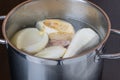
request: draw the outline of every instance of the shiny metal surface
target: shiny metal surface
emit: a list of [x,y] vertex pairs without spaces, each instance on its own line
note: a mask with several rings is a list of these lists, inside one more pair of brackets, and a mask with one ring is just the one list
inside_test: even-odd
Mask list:
[[[6,44],[6,41],[4,39],[0,39],[0,44]],[[0,20],[4,20],[6,16],[0,16]],[[1,26],[1,28],[2,28],[2,27]]]
[[6,16],[0,16],[0,20],[4,20]]
[[108,31],[109,31],[108,27],[109,25],[107,20],[105,16],[106,15],[103,15],[99,9],[94,6],[91,4],[86,1],[72,0],[67,0],[63,1],[59,0],[55,1],[57,0],[33,0],[33,1],[26,4],[22,4],[22,6],[18,6],[21,8],[16,8],[9,14],[9,18],[6,23],[7,23],[5,28],[6,32],[5,33],[9,39],[13,36],[14,33],[23,28],[28,27],[34,27],[35,23],[40,20],[43,20],[47,18],[57,18],[61,19],[66,20],[74,25],[76,30],[77,30],[83,27],[90,27],[94,29],[99,35],[102,38],[100,39],[104,39],[106,36]]
[[[101,72],[102,62],[102,60],[98,60],[98,62],[95,62],[95,59],[96,55],[101,48],[103,44],[107,39],[109,35],[110,29],[110,22],[107,16],[102,9],[101,9],[92,3],[84,0],[34,0],[32,1],[28,1],[24,2],[15,8],[9,13],[4,21],[3,26],[3,34],[9,45],[8,48],[11,70],[12,80],[98,80]],[[99,45],[83,53],[82,53],[78,56],[73,57],[68,59],[56,60],[37,58],[27,54],[26,53],[19,50],[14,46],[10,43],[10,40],[13,35],[14,34],[21,29],[28,27],[34,27],[35,23],[40,20],[46,19],[47,18],[56,18],[65,20],[71,23],[74,27],[76,31],[84,27],[89,27],[93,29],[97,32],[101,39]]]
[[[108,59],[120,59],[120,53],[115,53],[113,54],[102,54],[98,55],[99,58]],[[120,30],[112,29],[111,30],[111,31],[119,35],[120,37]]]
[[120,53],[116,53],[114,54],[105,54],[99,55],[100,58],[107,59],[120,59]]
[[120,35],[120,30],[112,29],[111,30],[111,31],[119,35]]
[[29,56],[24,56],[19,53],[17,55],[13,48],[9,47],[8,49],[9,53],[10,64],[12,77],[12,80],[98,80],[100,76],[101,72],[102,65],[102,61],[96,62],[95,61],[94,62],[96,53],[94,50],[94,52],[77,58],[73,60],[61,60],[61,63],[58,61],[57,60],[55,64],[54,62],[54,65],[50,63],[45,64],[43,60],[43,64],[41,59],[41,63],[37,63],[36,61],[36,63],[30,60],[25,59]]
[[6,44],[6,41],[2,39],[0,39],[0,44]]

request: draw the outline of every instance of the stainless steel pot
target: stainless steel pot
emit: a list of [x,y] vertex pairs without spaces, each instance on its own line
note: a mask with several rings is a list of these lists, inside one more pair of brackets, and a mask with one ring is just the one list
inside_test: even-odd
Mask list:
[[[12,80],[98,80],[100,76],[102,67],[102,59],[104,58],[111,59],[115,59],[120,58],[120,53],[114,54],[103,54],[102,49],[105,43],[109,36],[110,32],[111,31],[116,32],[114,33],[120,34],[120,30],[111,29],[111,26],[110,21],[108,17],[104,11],[96,5],[88,1],[84,0],[34,0],[32,1],[26,1],[22,3],[9,12],[9,13],[6,17],[6,19],[5,16],[1,16],[0,19],[5,19],[3,23],[2,28],[3,33],[5,40],[1,39],[0,40],[0,44],[5,44],[9,54],[10,67],[11,71]],[[101,39],[99,45],[95,46],[95,47],[90,49],[90,50],[85,51],[79,55],[64,59],[59,60],[39,58],[29,55],[26,53],[17,49],[16,47],[11,44],[10,40],[13,35],[16,32],[21,29],[27,27],[34,27],[35,23],[40,20],[46,19],[47,18],[57,18],[61,19],[66,20],[71,23],[72,23],[76,31],[81,28],[85,27],[89,27],[95,30],[99,35]]]

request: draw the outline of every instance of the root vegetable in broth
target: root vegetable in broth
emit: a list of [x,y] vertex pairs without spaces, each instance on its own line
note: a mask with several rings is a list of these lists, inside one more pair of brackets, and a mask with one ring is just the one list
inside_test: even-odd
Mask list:
[[[19,49],[33,55],[37,57],[49,58],[53,58],[54,59],[58,58],[58,59],[62,57],[65,58],[71,57],[77,54],[79,53],[77,52],[81,52],[89,47],[93,47],[94,45],[98,44],[99,38],[99,37],[95,31],[90,28],[84,28],[77,31],[77,33],[75,33],[74,27],[69,23],[65,21],[57,19],[45,19],[47,20],[39,21],[35,24],[36,28],[26,28],[17,32],[12,38],[11,40],[12,44],[18,48]],[[89,44],[90,43],[92,44]]]

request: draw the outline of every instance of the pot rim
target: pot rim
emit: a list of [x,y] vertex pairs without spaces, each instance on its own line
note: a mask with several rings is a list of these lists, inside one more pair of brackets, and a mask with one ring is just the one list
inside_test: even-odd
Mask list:
[[[105,43],[108,38],[110,34],[111,27],[111,23],[109,18],[107,14],[106,15],[105,11],[95,4],[89,1],[85,1],[87,2],[92,5],[93,5],[93,7],[97,8],[105,17],[107,21],[108,25],[108,31],[105,37],[102,41],[101,43],[100,43],[95,47],[82,53],[82,55],[80,54],[81,55],[76,55],[71,57],[62,59],[58,59],[44,58],[41,57],[41,58],[36,57],[26,53],[18,49],[12,44],[11,43],[9,39],[7,38],[6,33],[5,27],[8,20],[12,13],[17,9],[23,5],[29,3],[33,1],[31,0],[27,0],[29,1],[25,1],[19,4],[10,11],[7,15],[4,21],[3,20],[2,28],[2,32],[5,39],[9,45],[21,54],[25,56],[29,56],[33,58],[47,60],[57,61],[58,60],[72,60],[73,59],[74,60],[76,58],[85,56],[89,53],[91,53],[95,50],[99,48],[99,47]],[[78,0],[76,1],[80,1],[82,0]]]

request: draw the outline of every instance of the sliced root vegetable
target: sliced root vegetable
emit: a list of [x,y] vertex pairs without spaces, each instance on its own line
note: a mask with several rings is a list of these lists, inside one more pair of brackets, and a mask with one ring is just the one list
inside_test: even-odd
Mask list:
[[84,29],[80,29],[75,35],[72,41],[71,42],[71,43],[66,51],[65,55],[62,57],[65,58],[72,57],[73,56],[77,54],[78,54],[84,50],[89,49],[87,48],[91,48],[98,44],[100,39],[97,33],[91,29],[89,28],[82,28]]
[[39,52],[40,53],[35,54],[36,57],[49,58],[55,59],[60,58],[63,56],[66,50],[67,49],[61,46],[52,46],[47,48],[46,48]]
[[11,42],[11,43],[19,49],[21,49],[21,41],[20,41],[22,38],[23,37],[19,35],[24,35],[24,33],[22,33],[22,30],[18,32],[12,37]]
[[42,32],[42,33],[36,28],[28,28],[24,29],[16,33],[11,40],[11,41],[17,48],[29,53],[29,54],[33,54],[38,52],[44,48],[45,48],[46,44],[47,46],[48,40],[48,35],[47,34]]

